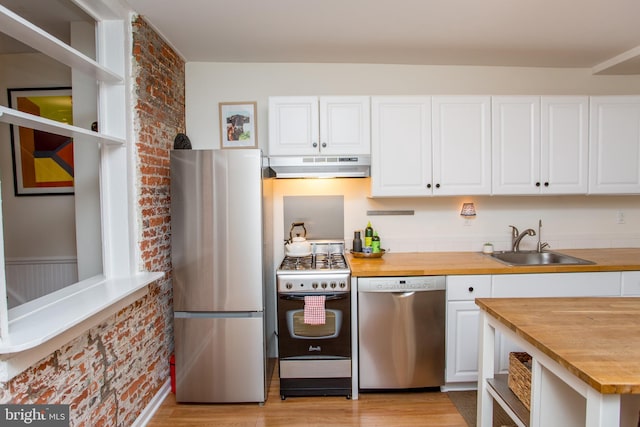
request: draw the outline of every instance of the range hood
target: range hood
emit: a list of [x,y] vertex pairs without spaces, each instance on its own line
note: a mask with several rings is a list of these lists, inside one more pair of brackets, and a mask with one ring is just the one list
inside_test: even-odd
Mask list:
[[359,178],[368,177],[370,173],[370,156],[365,155],[348,156],[281,156],[269,157],[269,166],[275,173],[275,178]]

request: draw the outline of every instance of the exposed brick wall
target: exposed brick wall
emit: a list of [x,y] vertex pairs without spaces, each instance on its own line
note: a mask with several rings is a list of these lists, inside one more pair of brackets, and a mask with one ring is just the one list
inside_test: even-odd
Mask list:
[[137,17],[133,23],[133,39],[134,119],[137,138],[136,144],[138,245],[140,258],[138,262],[142,270],[167,272],[165,278],[150,285],[147,295],[61,348],[7,383],[0,384],[0,402],[25,403],[70,404],[71,426],[130,426],[169,377],[169,355],[173,351],[172,300],[170,245],[169,151],[176,133],[184,131],[184,75],[185,64],[141,18]]

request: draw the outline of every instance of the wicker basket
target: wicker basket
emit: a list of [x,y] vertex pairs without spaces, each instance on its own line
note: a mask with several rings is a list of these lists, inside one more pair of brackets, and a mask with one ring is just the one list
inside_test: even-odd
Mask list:
[[509,355],[509,365],[508,386],[512,391],[525,406],[530,411],[531,393],[531,362],[532,358],[527,352],[511,352]]

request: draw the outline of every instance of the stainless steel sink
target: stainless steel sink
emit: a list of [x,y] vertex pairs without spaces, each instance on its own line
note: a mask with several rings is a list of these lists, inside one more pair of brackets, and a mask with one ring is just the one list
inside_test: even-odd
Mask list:
[[514,266],[548,265],[586,265],[595,264],[594,262],[574,257],[556,252],[546,251],[541,252],[533,251],[520,251],[516,252],[504,251],[499,251],[489,255],[493,258],[507,265]]

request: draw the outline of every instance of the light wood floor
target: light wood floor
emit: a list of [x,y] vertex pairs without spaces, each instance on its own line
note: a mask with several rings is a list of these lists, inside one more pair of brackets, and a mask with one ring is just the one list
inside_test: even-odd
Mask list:
[[276,371],[269,389],[267,401],[263,407],[256,404],[192,404],[176,403],[174,395],[170,393],[147,426],[152,427],[208,426],[225,427],[272,427],[285,426],[289,427],[302,426],[308,427],[343,426],[378,426],[383,427],[421,426],[466,427],[467,425],[445,393],[437,392],[402,393],[361,393],[358,400],[348,400],[344,397],[289,397],[284,401],[280,400],[278,377]]

